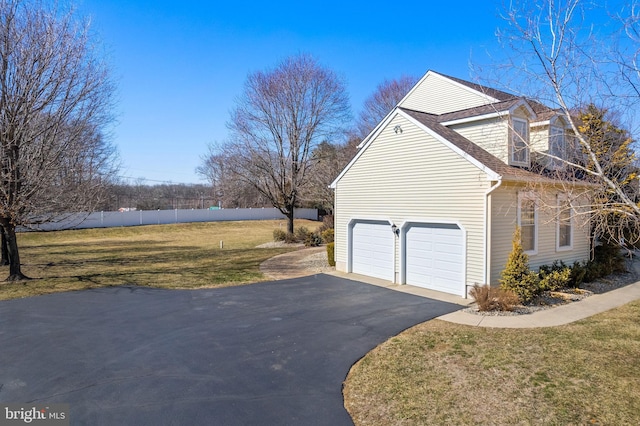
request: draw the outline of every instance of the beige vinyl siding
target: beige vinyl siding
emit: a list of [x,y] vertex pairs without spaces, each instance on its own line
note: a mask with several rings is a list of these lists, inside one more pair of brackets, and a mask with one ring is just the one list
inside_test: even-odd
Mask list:
[[530,132],[530,137],[531,151],[540,152],[547,152],[549,148],[549,125],[539,126],[531,127]]
[[[445,221],[458,222],[467,231],[466,276],[467,285],[483,281],[484,267],[483,246],[484,208],[485,192],[489,186],[484,173],[443,144],[401,116],[396,116],[367,148],[337,183],[335,208],[336,232],[335,236],[337,269],[345,271],[347,267],[347,234],[349,221],[356,218],[390,220],[399,227],[407,221]],[[400,254],[399,239],[396,237],[396,275],[400,270]],[[393,130],[398,124],[404,132],[397,134]]]
[[492,118],[478,121],[448,126],[450,128],[476,144],[504,162],[508,162],[508,122],[506,118]]
[[[546,188],[543,196],[538,203],[538,233],[537,254],[529,256],[529,268],[537,271],[541,265],[549,265],[556,260],[561,260],[570,265],[577,261],[585,261],[589,259],[590,252],[589,229],[583,218],[573,220],[573,245],[571,250],[561,251],[556,251],[556,219],[557,211],[555,207],[557,198],[561,191],[553,188]],[[497,285],[512,247],[512,240],[517,222],[517,199],[518,191],[529,191],[529,189],[519,186],[504,184],[490,195],[491,212],[491,262],[490,281],[491,285]],[[535,191],[539,198],[541,191]]]
[[548,153],[549,147],[549,125],[544,125],[546,126],[532,127],[530,133],[531,155],[532,160],[534,160],[538,163],[543,165],[548,168],[552,166],[553,160],[544,154]]
[[493,101],[487,96],[437,74],[430,73],[419,83],[399,105],[401,107],[434,114],[441,114],[449,112],[456,111],[488,104]]

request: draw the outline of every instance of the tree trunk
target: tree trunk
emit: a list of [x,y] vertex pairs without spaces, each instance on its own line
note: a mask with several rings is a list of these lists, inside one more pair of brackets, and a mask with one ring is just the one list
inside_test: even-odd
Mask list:
[[0,266],[4,266],[9,265],[9,261],[8,250],[7,241],[4,233],[1,227],[0,228],[0,250],[1,254],[0,261]]
[[7,246],[7,252],[9,260],[9,275],[5,281],[14,281],[29,280],[30,278],[23,274],[21,270],[20,258],[15,230],[15,226],[9,220],[2,218],[4,219],[0,219],[0,223]]
[[287,218],[288,222],[287,227],[287,231],[289,234],[293,234],[294,230],[294,208],[290,208],[289,210],[288,208]]

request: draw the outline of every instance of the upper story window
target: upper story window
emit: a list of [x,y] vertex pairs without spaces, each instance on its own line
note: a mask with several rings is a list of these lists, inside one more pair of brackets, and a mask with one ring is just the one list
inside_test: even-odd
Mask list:
[[566,158],[566,150],[565,133],[562,127],[555,126],[551,126],[549,133],[549,154],[562,159]]
[[510,149],[510,164],[523,165],[527,166],[529,163],[529,125],[527,121],[522,119],[512,118],[512,127]]

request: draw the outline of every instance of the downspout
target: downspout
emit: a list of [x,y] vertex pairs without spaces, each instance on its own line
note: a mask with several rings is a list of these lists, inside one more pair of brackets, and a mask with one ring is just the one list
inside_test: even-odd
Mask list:
[[491,235],[491,209],[492,205],[490,195],[501,186],[503,182],[501,177],[499,175],[497,183],[490,187],[485,193],[485,207],[484,246],[485,259],[484,260],[485,265],[484,272],[484,284],[490,284],[489,282],[491,265],[491,245],[489,240]]

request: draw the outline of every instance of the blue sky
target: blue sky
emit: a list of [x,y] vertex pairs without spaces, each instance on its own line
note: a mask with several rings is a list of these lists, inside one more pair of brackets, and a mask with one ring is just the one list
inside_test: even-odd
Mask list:
[[123,163],[122,176],[145,178],[149,184],[165,182],[186,183],[202,182],[194,171],[210,142],[223,141],[227,135],[226,123],[248,73],[273,67],[286,56],[307,52],[346,79],[354,118],[358,114],[364,101],[383,80],[397,78],[404,74],[421,76],[429,69],[462,78],[471,78],[469,61],[486,61],[486,52],[500,52],[494,31],[502,24],[498,14],[499,1],[406,1],[399,3],[369,1],[363,2],[336,1],[308,2],[301,1],[255,2],[239,0],[229,2],[199,1],[79,0],[77,12],[92,19],[92,27],[109,53],[109,58],[118,87],[116,110],[118,120],[112,132]]

